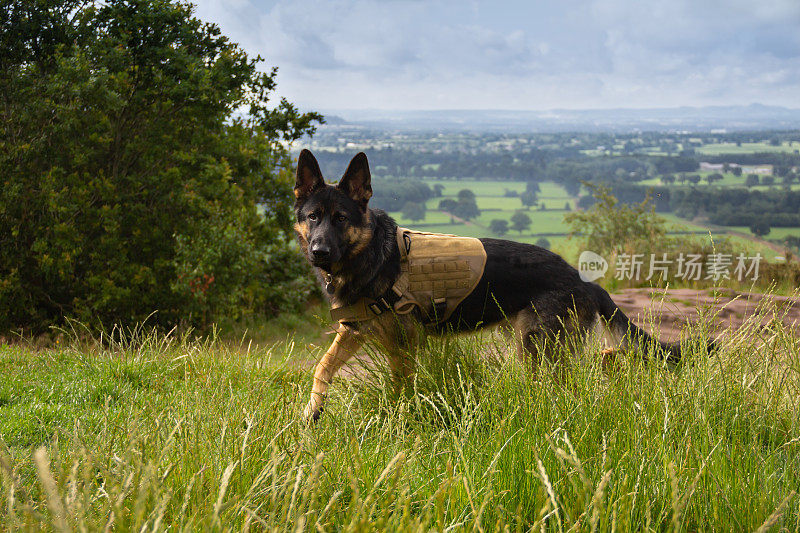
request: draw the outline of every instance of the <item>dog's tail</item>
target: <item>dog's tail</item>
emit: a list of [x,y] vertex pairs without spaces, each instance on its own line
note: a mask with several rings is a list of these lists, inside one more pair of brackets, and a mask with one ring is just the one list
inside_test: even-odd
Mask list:
[[[654,346],[656,355],[665,360],[670,364],[678,364],[682,358],[680,343],[667,343],[653,337],[634,324],[623,312],[604,289],[598,285],[591,283],[595,295],[598,311],[616,341],[621,343],[624,349],[632,343],[639,346],[646,355],[648,346]],[[707,340],[707,348],[709,352],[716,350],[717,346],[713,340]]]

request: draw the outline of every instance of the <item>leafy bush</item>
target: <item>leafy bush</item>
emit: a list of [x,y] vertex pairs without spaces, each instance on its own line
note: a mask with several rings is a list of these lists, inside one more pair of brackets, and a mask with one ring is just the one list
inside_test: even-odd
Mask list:
[[648,195],[641,203],[630,205],[621,202],[611,192],[610,188],[605,185],[584,184],[591,190],[595,201],[591,207],[585,210],[566,213],[563,220],[571,227],[570,237],[585,236],[585,248],[605,256],[624,252],[631,253],[635,252],[642,253],[649,252],[654,245],[661,247],[670,246],[666,235],[667,229],[664,219],[657,215]]
[[157,309],[156,321],[166,326],[184,320],[201,326],[224,315],[271,309],[303,297],[306,288],[298,285],[299,259],[290,254],[291,188],[288,153],[282,144],[314,132],[315,113],[302,114],[286,100],[268,108],[269,95],[275,86],[275,69],[263,74],[256,69],[260,58],[249,58],[240,47],[221,35],[217,27],[192,17],[192,6],[164,0],[110,0],[99,4],[67,0],[48,0],[34,3],[11,3],[0,27],[0,89],[4,99],[0,117],[0,331],[15,328],[40,330],[69,316],[91,323],[136,323]]

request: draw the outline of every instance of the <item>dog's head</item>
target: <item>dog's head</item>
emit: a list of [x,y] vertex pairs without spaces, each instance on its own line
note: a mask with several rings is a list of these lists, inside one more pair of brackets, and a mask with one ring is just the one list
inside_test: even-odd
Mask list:
[[295,228],[302,248],[311,264],[327,272],[334,272],[340,269],[343,261],[357,255],[366,248],[372,236],[367,203],[372,195],[371,178],[367,157],[362,151],[353,158],[339,183],[335,185],[326,185],[317,161],[310,151],[303,149],[298,160],[296,182],[294,189],[296,221]]

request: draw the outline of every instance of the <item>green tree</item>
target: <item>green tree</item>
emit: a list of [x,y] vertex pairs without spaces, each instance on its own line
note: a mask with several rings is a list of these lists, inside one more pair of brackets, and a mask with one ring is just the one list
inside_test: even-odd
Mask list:
[[458,203],[454,200],[450,198],[447,198],[440,201],[438,205],[438,209],[442,211],[446,211],[452,213],[457,207]]
[[459,202],[476,202],[476,197],[474,192],[469,189],[463,189],[458,192],[457,197]]
[[761,183],[764,185],[768,186],[772,186],[775,182],[775,177],[771,175],[766,175],[761,178]]
[[468,189],[461,189],[457,196],[457,202],[449,199],[440,201],[439,207],[443,210],[448,211],[457,217],[468,220],[478,217],[480,215],[480,211],[477,205],[475,193]]
[[649,195],[640,203],[632,205],[620,203],[608,187],[603,185],[586,183],[596,201],[590,208],[565,214],[564,219],[570,229],[570,237],[582,237],[585,241],[585,249],[604,255],[609,255],[622,252],[631,253],[644,253],[657,244],[664,250],[669,246],[666,234],[666,221],[656,214]]
[[490,221],[489,230],[500,236],[504,235],[508,232],[509,228],[508,220],[502,219],[494,219]]
[[190,5],[164,0],[109,0],[102,3],[44,0],[37,2],[11,2],[0,26],[0,181],[0,330],[22,327],[36,331],[70,316],[92,324],[134,324],[157,310],[154,320],[165,326],[185,321],[198,325],[247,312],[275,310],[298,303],[309,291],[299,256],[291,247],[291,162],[285,145],[313,131],[321,115],[301,112],[284,98],[274,106],[269,97],[275,87],[276,70],[258,71],[259,58],[252,58],[221,34],[217,26],[195,19]]
[[426,215],[425,205],[420,203],[412,202],[407,202],[404,206],[402,211],[403,217],[413,221],[417,221],[425,219]]
[[737,166],[732,167],[731,172],[735,175],[733,176],[739,177],[741,176],[743,172],[741,166],[737,165]]
[[745,186],[750,187],[756,186],[760,183],[759,176],[756,174],[748,174],[745,180]]
[[532,221],[530,217],[524,212],[518,211],[510,218],[511,224],[511,229],[519,232],[520,234],[524,231],[530,228]]
[[762,219],[755,222],[750,226],[750,230],[753,234],[757,236],[762,237],[770,233],[771,229],[770,225],[768,221]]
[[536,192],[532,191],[526,191],[520,195],[521,202],[524,207],[530,207],[536,205],[538,201],[538,197]]
[[535,245],[549,250],[551,245],[550,241],[547,239],[543,237],[540,238],[535,241]]
[[468,220],[478,217],[480,215],[480,211],[475,201],[459,201],[456,205],[452,212],[452,214],[463,219]]

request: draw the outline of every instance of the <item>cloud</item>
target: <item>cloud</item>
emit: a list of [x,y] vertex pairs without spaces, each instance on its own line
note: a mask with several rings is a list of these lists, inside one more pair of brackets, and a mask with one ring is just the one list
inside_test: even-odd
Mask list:
[[762,3],[740,0],[567,0],[557,3],[525,2],[377,0],[278,0],[274,2],[199,0],[198,17],[219,23],[225,33],[248,50],[279,66],[279,91],[304,106],[320,109],[345,108],[521,108],[526,109],[634,106],[638,107],[759,102],[793,106],[800,87],[800,1],[778,0]]

